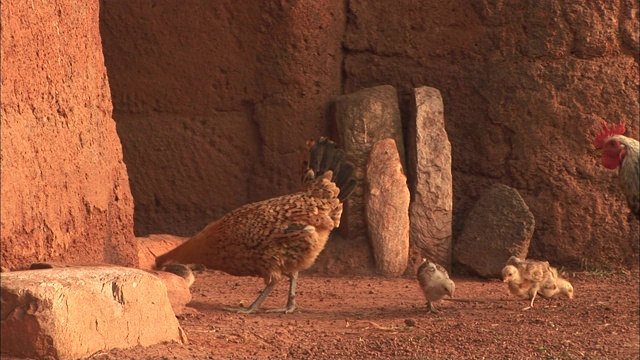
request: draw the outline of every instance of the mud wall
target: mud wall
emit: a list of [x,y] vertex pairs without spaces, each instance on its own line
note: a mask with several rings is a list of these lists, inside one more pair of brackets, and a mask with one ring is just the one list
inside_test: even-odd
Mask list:
[[555,0],[530,2],[462,1],[434,1],[426,8],[419,2],[383,2],[349,1],[347,30],[345,36],[345,92],[382,83],[394,85],[405,95],[413,86],[426,85],[440,89],[444,99],[446,125],[452,147],[454,187],[454,242],[464,223],[465,216],[480,194],[492,183],[502,183],[517,188],[536,218],[536,227],[529,254],[569,265],[638,264],[638,225],[627,223],[627,208],[616,183],[616,173],[602,168],[597,158],[589,153],[590,144],[601,120],[626,122],[633,137],[638,138],[638,3],[633,1],[598,1],[582,3]]
[[187,236],[193,234],[209,222],[238,206],[300,189],[299,158],[305,139],[327,133],[329,126],[325,116],[330,98],[341,93],[341,40],[345,24],[343,2],[307,1],[153,1],[125,2],[102,1],[101,28],[104,40],[104,50],[113,97],[114,115],[123,144],[125,160],[130,169],[131,185],[135,203],[135,234],[166,233]]
[[494,182],[516,187],[537,219],[529,254],[568,266],[595,265],[638,266],[638,223],[626,223],[626,206],[616,184],[616,173],[603,169],[588,150],[600,120],[627,122],[631,136],[638,137],[638,3],[632,0],[597,1],[581,3],[558,0],[518,2],[490,1],[335,1],[325,2],[294,0],[276,2],[194,1],[150,1],[102,2],[100,22],[119,135],[122,140],[136,206],[136,234],[161,233],[191,235],[209,221],[242,204],[298,189],[297,150],[306,138],[331,132],[331,120],[327,110],[332,97],[373,85],[390,84],[398,89],[405,120],[410,112],[408,96],[411,88],[425,85],[438,88],[443,95],[447,130],[453,150],[454,204],[454,242],[474,201]]
[[132,230],[133,204],[120,143],[111,114],[112,108],[99,30],[99,1],[70,2],[66,1],[13,1],[2,1],[1,93],[1,264],[7,268],[22,268],[35,261],[105,262],[137,266],[137,257]]

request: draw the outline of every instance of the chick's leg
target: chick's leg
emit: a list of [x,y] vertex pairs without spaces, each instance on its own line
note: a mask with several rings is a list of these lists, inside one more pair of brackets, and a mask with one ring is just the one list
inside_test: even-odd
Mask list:
[[531,302],[530,300],[530,305],[527,307],[523,308],[523,310],[527,310],[533,308],[534,301],[537,293],[537,290],[534,290],[532,294],[530,294]]
[[258,309],[260,305],[273,289],[276,283],[274,282],[267,285],[261,293],[251,305],[247,308],[225,308],[224,310],[226,311],[244,314],[248,314],[253,313]]
[[429,307],[429,311],[434,313],[438,313],[440,312],[436,309],[431,301],[427,301],[428,307]]
[[265,311],[271,313],[276,312],[291,313],[295,310],[296,306],[295,299],[296,285],[296,281],[298,276],[298,272],[294,272],[290,274],[286,274],[290,279],[290,284],[288,296],[287,304],[285,308],[271,309]]

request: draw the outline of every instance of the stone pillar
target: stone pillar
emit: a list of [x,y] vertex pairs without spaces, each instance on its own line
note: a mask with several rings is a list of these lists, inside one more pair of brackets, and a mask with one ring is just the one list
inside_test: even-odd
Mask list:
[[453,193],[451,163],[451,146],[445,128],[443,105],[442,97],[437,89],[429,87],[422,87],[414,89],[415,99],[415,105],[409,127],[408,142],[408,161],[411,178],[410,183],[413,190],[410,208],[411,231],[410,236],[413,259],[410,260],[415,264],[420,262],[420,257],[427,257],[430,261],[438,263],[450,271],[452,252],[452,227]]
[[341,145],[347,154],[346,158],[355,165],[355,176],[359,183],[354,192],[347,200],[342,228],[346,229],[346,236],[352,239],[367,238],[367,229],[364,198],[364,180],[369,153],[374,142],[387,138],[391,138],[395,140],[402,164],[404,161],[404,150],[401,121],[396,90],[391,86],[385,85],[360,90],[337,98],[335,105],[335,114]]
[[386,276],[400,276],[406,270],[409,252],[409,208],[410,194],[407,185],[407,179],[403,172],[395,141],[390,138],[374,142],[366,169],[366,186],[365,201],[367,228],[372,246],[377,272]]

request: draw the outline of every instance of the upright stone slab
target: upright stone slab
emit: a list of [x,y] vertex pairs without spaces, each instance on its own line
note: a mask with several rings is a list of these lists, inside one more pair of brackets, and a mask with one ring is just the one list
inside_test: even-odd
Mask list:
[[501,277],[501,271],[509,257],[513,255],[523,259],[527,258],[529,244],[534,232],[535,220],[528,207],[516,189],[500,184],[495,184],[481,196],[465,220],[462,232],[456,243],[454,255],[458,262],[467,266],[480,276],[497,278]]
[[364,187],[364,177],[371,147],[375,141],[390,138],[395,139],[402,164],[404,164],[404,150],[401,121],[396,90],[392,86],[385,85],[363,89],[356,92],[338,97],[335,104],[335,116],[342,147],[347,152],[347,159],[355,165],[355,176],[358,181],[358,185],[352,195],[348,198],[341,228],[346,230],[348,237],[355,241],[367,239],[367,225],[365,220]]
[[452,231],[453,191],[451,165],[451,146],[445,128],[443,104],[442,97],[437,89],[429,87],[414,88],[415,107],[413,115],[410,121],[408,140],[408,160],[410,171],[412,191],[412,198],[410,208],[411,229],[410,234],[412,253],[417,255],[411,259],[414,263],[424,256],[450,270],[452,254]]
[[400,276],[406,270],[409,251],[409,208],[410,194],[400,160],[395,141],[389,138],[375,142],[371,150],[366,170],[366,184],[365,203],[368,231],[374,253],[376,268],[379,273],[386,276]]
[[147,346],[166,341],[186,342],[167,296],[167,289],[161,280],[149,273],[138,269],[109,266],[80,268],[75,267],[7,272],[0,273],[1,297],[0,338],[2,355],[37,358],[71,359],[88,357],[95,352],[115,348],[127,348],[139,345]]

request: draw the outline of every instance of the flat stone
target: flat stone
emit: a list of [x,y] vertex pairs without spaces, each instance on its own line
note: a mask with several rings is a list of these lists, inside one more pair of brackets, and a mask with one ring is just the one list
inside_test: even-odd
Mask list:
[[187,341],[171,307],[165,286],[161,280],[146,271],[130,268],[105,266],[101,267],[72,267],[8,272],[0,274],[1,284],[1,316],[0,320],[1,342],[1,351],[3,355],[23,357],[63,359],[88,357],[98,351],[105,351],[114,348],[128,348],[136,346],[147,346],[167,341],[183,343]]
[[180,315],[184,313],[185,307],[192,299],[192,295],[190,291],[188,282],[183,278],[173,273],[162,271],[146,270],[160,279],[166,287],[167,291],[167,295],[175,315]]

